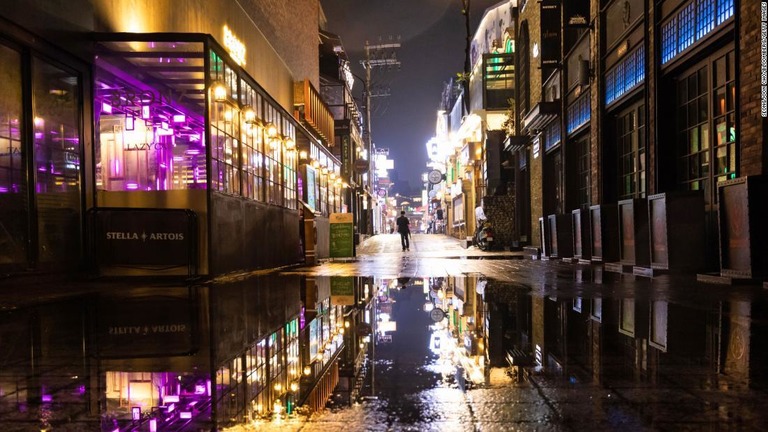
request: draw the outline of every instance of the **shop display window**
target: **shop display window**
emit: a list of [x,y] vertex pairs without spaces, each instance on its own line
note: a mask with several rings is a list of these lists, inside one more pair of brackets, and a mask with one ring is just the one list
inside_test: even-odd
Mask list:
[[95,67],[94,107],[97,133],[96,158],[96,188],[109,191],[152,191],[198,189],[206,188],[207,180],[204,123],[205,92],[203,42],[103,42],[98,46]]
[[26,260],[27,214],[28,205],[26,191],[26,172],[23,155],[24,151],[21,139],[22,110],[21,81],[21,54],[16,50],[0,45],[0,264],[22,263]]
[[214,45],[208,48],[203,40],[180,42],[103,41],[96,45],[94,103],[97,133],[95,178],[98,189],[108,191],[160,191],[210,188],[219,192],[293,209],[297,208],[297,178],[296,121],[256,83]]
[[81,93],[80,78],[77,74],[37,57],[32,58],[33,131],[32,156],[34,163],[35,198],[39,221],[38,226],[38,257],[41,262],[71,262],[77,257],[71,252],[78,249],[80,228],[80,157],[82,152],[80,136],[80,103]]
[[21,87],[21,60],[19,51],[0,45],[0,194],[20,194],[24,188],[25,170],[22,161],[21,130],[21,116],[22,106]]

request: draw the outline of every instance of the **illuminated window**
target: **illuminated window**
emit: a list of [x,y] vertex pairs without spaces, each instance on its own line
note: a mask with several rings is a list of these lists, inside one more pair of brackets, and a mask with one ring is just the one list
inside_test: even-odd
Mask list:
[[734,0],[691,0],[685,5],[678,12],[662,25],[661,38],[662,64],[666,64],[695,43],[709,34],[732,17],[734,13]]
[[590,121],[591,111],[590,95],[589,92],[585,92],[580,96],[567,108],[567,133],[570,134]]
[[625,55],[623,59],[606,73],[606,83],[605,98],[606,104],[611,104],[639,85],[643,83],[644,79],[645,65],[645,52],[643,45]]

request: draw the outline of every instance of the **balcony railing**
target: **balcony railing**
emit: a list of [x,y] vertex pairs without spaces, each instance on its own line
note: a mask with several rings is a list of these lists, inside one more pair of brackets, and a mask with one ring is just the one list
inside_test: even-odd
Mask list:
[[332,113],[323,101],[317,91],[308,80],[298,82],[294,83],[294,104],[296,117],[325,140],[328,146],[334,146],[334,119]]
[[509,99],[514,100],[515,94],[515,75],[514,54],[510,53],[503,54],[483,54],[483,108],[487,110],[504,110],[510,107]]

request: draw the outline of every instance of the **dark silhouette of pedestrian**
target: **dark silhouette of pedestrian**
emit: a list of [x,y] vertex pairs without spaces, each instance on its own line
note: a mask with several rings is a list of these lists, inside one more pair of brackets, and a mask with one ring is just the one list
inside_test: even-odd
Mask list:
[[401,211],[401,216],[397,218],[396,222],[397,226],[397,230],[401,237],[401,243],[403,251],[409,250],[409,239],[410,235],[409,222],[408,218],[405,215],[405,211]]

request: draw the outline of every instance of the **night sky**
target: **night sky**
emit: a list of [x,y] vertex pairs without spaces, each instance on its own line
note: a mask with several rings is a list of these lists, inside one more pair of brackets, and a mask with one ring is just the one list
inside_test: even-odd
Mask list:
[[[389,96],[374,98],[372,124],[373,141],[378,148],[390,148],[390,159],[394,160],[396,175],[400,182],[407,181],[414,194],[421,189],[421,174],[427,171],[426,142],[435,135],[436,115],[444,83],[463,70],[465,39],[464,17],[461,13],[462,0],[320,0],[329,23],[327,30],[341,36],[355,75],[365,76],[360,62],[365,56],[364,47],[366,39],[372,45],[399,41],[402,46],[397,52],[397,58],[401,63],[400,69],[385,70],[377,67],[371,83],[375,86],[372,93],[388,91]],[[500,3],[500,0],[471,0],[471,32],[474,32],[486,8]],[[363,84],[356,80],[354,94],[358,98]],[[407,190],[400,183],[393,188],[401,194]]]

